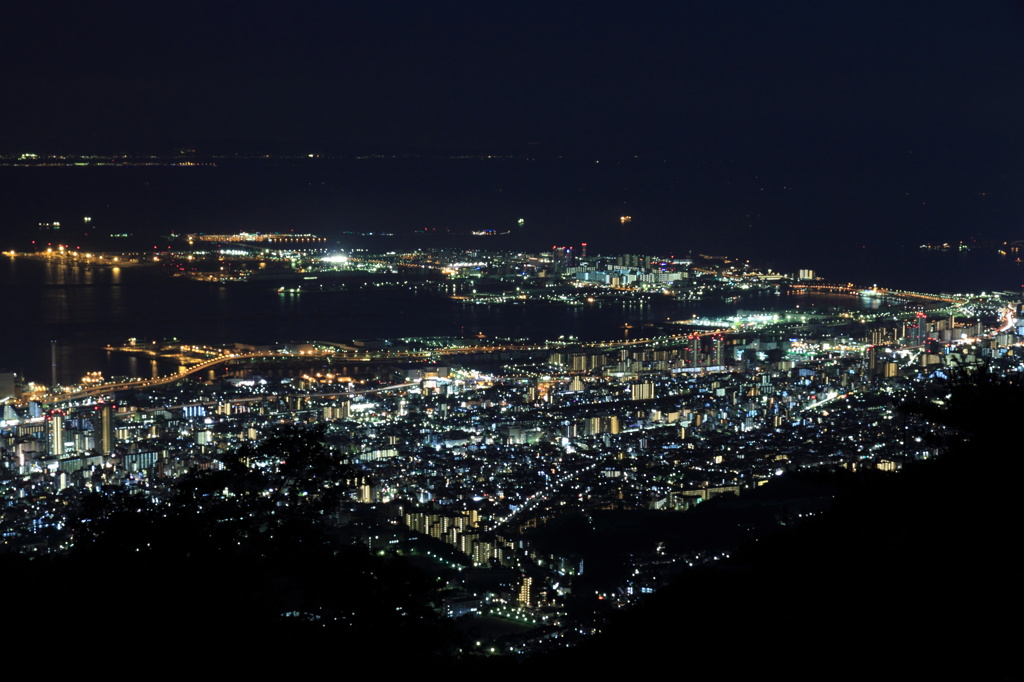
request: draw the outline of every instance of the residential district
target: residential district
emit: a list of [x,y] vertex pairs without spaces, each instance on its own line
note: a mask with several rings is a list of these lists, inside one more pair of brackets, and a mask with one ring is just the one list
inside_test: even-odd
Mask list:
[[[269,268],[295,275],[281,290],[337,285],[331,273],[384,273],[384,279],[346,278],[343,286],[433,286],[467,305],[576,305],[634,297],[784,300],[770,309],[737,310],[716,319],[691,317],[623,331],[622,338],[609,340],[456,338],[343,339],[273,346],[126,340],[110,350],[172,359],[181,367],[176,374],[144,378],[88,376],[73,386],[31,384],[10,373],[0,377],[3,410],[0,437],[3,550],[37,556],[63,553],[75,545],[77,525],[69,523],[85,496],[123,494],[153,505],[164,504],[184,476],[229,467],[278,472],[287,457],[274,449],[284,433],[314,441],[310,446],[342,467],[336,477],[289,481],[289,496],[271,488],[255,492],[282,508],[331,489],[342,494],[317,511],[340,538],[377,554],[406,556],[437,575],[435,609],[458,622],[478,621],[478,645],[508,654],[573,641],[599,629],[598,610],[616,610],[657,589],[684,567],[717,562],[742,540],[820,512],[825,501],[808,499],[781,506],[769,519],[746,517],[710,537],[682,539],[657,521],[725,498],[739,502],[789,470],[834,469],[891,471],[940,453],[948,430],[901,406],[918,401],[942,403],[946,381],[972,371],[1003,375],[1022,371],[1019,294],[968,295],[901,292],[824,281],[808,270],[792,275],[759,271],[747,263],[711,258],[595,257],[563,247],[539,255],[447,250],[376,254],[291,252],[287,257],[239,252],[237,261],[225,250],[165,252],[152,256],[194,276],[237,280]],[[573,535],[574,523],[601,523],[601,513],[633,512],[634,543],[611,561]],[[218,505],[237,493],[226,489],[204,491],[197,504]],[[829,294],[830,306],[799,305],[814,294]]]

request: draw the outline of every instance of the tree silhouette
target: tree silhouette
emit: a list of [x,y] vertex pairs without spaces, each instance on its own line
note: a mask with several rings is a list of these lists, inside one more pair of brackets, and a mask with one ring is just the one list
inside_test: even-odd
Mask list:
[[300,425],[277,426],[265,439],[219,456],[220,467],[194,470],[174,482],[172,492],[163,499],[152,499],[126,491],[113,490],[82,497],[71,524],[75,544],[69,555],[53,560],[52,574],[74,576],[74,585],[105,585],[116,575],[119,584],[138,586],[145,599],[104,600],[98,609],[93,590],[77,590],[43,604],[61,616],[114,630],[130,622],[142,632],[173,635],[187,622],[188,632],[220,636],[225,633],[309,648],[330,634],[334,648],[340,631],[353,654],[392,646],[399,635],[423,653],[449,650],[455,639],[430,606],[434,583],[399,560],[374,556],[361,546],[340,544],[333,533],[333,512],[345,497],[351,472],[344,459],[324,446],[323,428]]

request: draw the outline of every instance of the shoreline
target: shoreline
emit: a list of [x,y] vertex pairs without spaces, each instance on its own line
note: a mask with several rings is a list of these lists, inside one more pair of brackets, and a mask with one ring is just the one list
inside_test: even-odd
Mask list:
[[86,252],[79,256],[77,251],[73,252],[65,252],[76,254],[71,256],[51,253],[31,252],[19,252],[12,250],[1,252],[5,256],[11,259],[21,258],[69,266],[86,268],[95,267],[110,269],[114,268],[141,267],[152,266],[158,264],[137,258],[125,257],[123,253],[115,255],[111,253],[99,252],[95,253]]

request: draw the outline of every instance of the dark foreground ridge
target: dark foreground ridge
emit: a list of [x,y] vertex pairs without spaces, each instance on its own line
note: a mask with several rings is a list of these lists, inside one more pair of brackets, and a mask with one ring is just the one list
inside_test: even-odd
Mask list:
[[929,399],[907,409],[925,411],[962,430],[963,439],[937,460],[916,463],[899,474],[829,474],[840,492],[830,512],[748,544],[728,562],[688,572],[640,606],[620,615],[604,633],[574,649],[529,660],[527,667],[571,666],[595,671],[612,662],[644,669],[662,665],[729,677],[773,671],[827,680],[866,675],[881,679],[968,671],[983,679],[1010,679],[1016,668],[1016,628],[1012,623],[1024,602],[1015,539],[1023,515],[1014,491],[1023,469],[1013,425],[1024,402],[1024,386],[980,377],[950,384],[941,408]]

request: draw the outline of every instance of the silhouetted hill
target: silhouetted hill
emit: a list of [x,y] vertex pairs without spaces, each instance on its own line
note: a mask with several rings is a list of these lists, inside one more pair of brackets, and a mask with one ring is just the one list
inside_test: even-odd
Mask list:
[[984,679],[1010,679],[1016,663],[1016,616],[1022,605],[1021,569],[1015,542],[1023,517],[1016,493],[1023,467],[1017,448],[1013,416],[1024,404],[1024,390],[1010,382],[973,381],[951,386],[943,407],[932,415],[963,429],[964,440],[938,460],[911,464],[903,473],[860,475],[847,480],[831,511],[745,545],[732,559],[714,568],[689,571],[637,608],[618,615],[603,634],[573,650],[535,657],[525,665],[530,670],[559,665],[594,671],[613,665],[649,671],[664,666],[694,674],[714,674],[729,678],[741,674],[773,673],[830,679],[863,676],[886,679],[929,674],[945,677],[958,671]]

